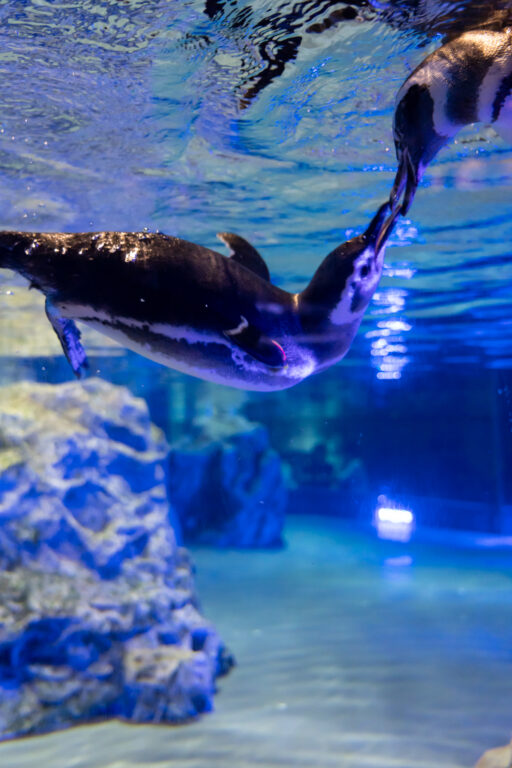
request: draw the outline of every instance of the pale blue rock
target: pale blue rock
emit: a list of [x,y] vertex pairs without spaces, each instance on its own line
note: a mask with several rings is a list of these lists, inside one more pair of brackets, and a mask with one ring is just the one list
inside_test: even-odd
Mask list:
[[204,417],[196,422],[192,434],[171,445],[169,469],[170,499],[179,518],[185,542],[225,547],[274,547],[282,545],[282,533],[287,501],[287,491],[280,457],[270,446],[266,427],[249,421],[241,415],[224,413],[215,417]]
[[213,626],[199,612],[188,552],[177,546],[167,488],[168,446],[162,433],[151,424],[146,404],[123,388],[93,379],[57,386],[23,383],[0,389],[0,738],[45,731],[94,718],[115,716],[143,722],[180,722],[212,708],[216,677],[233,664]]

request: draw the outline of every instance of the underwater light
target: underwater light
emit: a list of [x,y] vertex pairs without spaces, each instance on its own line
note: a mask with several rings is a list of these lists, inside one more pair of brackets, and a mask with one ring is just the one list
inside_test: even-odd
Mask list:
[[393,506],[388,504],[378,506],[375,512],[374,519],[374,523],[379,537],[399,541],[408,541],[411,537],[415,521],[413,512],[409,509]]
[[390,331],[397,332],[407,332],[411,330],[412,326],[404,320],[400,319],[392,319],[390,320],[379,321],[377,324],[378,328]]
[[413,515],[411,511],[407,509],[388,507],[379,507],[377,510],[377,517],[379,522],[385,522],[389,523],[410,525],[413,521]]
[[[407,355],[408,349],[404,336],[413,327],[402,318],[398,317],[377,321],[377,327],[366,333],[366,338],[371,339],[371,347],[372,365],[376,370],[377,380],[399,380],[402,375],[402,370],[411,360]],[[381,303],[385,303],[389,299],[388,308],[391,313],[397,311],[401,308],[394,304],[396,291],[386,298],[381,296]]]

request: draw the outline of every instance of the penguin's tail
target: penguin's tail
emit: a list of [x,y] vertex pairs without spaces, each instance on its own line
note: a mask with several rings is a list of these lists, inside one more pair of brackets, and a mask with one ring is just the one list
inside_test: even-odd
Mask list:
[[10,269],[16,271],[27,279],[32,280],[37,270],[38,262],[41,262],[38,252],[39,246],[38,234],[34,233],[0,230],[0,268]]
[[0,268],[17,270],[18,255],[16,246],[17,244],[16,240],[20,238],[15,236],[19,233],[7,231],[0,231]]

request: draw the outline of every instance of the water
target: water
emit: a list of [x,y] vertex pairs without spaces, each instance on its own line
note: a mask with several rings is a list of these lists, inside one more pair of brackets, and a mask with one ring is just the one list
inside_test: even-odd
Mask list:
[[[262,67],[256,43],[272,38],[272,24],[256,28],[269,10],[264,4],[254,6],[250,24],[234,26],[230,13],[209,18],[200,3],[152,4],[151,12],[138,4],[51,4],[2,5],[2,60],[3,104],[0,144],[4,182],[0,198],[3,228],[63,231],[158,229],[216,248],[217,229],[239,232],[261,249],[278,284],[292,291],[303,287],[327,250],[364,226],[379,203],[387,196],[396,166],[391,129],[395,93],[407,74],[440,41],[378,21],[341,22],[324,34],[304,33],[294,61],[242,109],[244,83],[255,81]],[[512,160],[510,148],[488,128],[465,129],[431,167],[410,216],[397,229],[387,256],[384,278],[366,320],[354,353],[366,359],[380,322],[401,319],[412,328],[399,341],[407,350],[392,357],[450,361],[454,356],[490,366],[509,367],[510,318],[509,261],[505,245],[511,234],[506,200]]]
[[201,550],[194,553],[200,575],[200,589],[209,612],[238,654],[239,667],[221,683],[215,713],[196,724],[177,728],[135,727],[113,723],[83,728],[1,747],[4,764],[17,768],[32,765],[35,756],[59,768],[155,766],[326,766],[399,766],[460,768],[473,765],[485,745],[505,743],[510,727],[508,699],[510,659],[510,555],[477,549],[452,537],[441,546],[425,542],[411,546],[390,545],[335,525],[308,518],[306,523],[291,522],[288,532],[289,548],[283,553],[247,553]]
[[[390,239],[383,277],[347,359],[287,393],[247,395],[184,377],[123,350],[92,330],[83,333],[93,372],[146,398],[153,419],[173,442],[190,434],[197,420],[240,412],[263,424],[286,467],[291,512],[324,512],[330,519],[291,516],[284,531],[289,549],[270,553],[197,550],[198,590],[206,611],[240,664],[219,686],[214,712],[193,725],[172,729],[105,724],[3,745],[0,757],[8,767],[31,765],[40,751],[53,766],[212,765],[472,766],[484,750],[508,742],[511,727],[507,682],[510,675],[510,549],[484,546],[484,536],[511,534],[512,312],[510,187],[512,180],[512,149],[488,126],[466,127],[428,168],[413,205]],[[0,4],[0,169],[0,229],[37,231],[158,230],[225,252],[215,233],[233,230],[260,249],[278,286],[293,292],[305,286],[322,258],[337,244],[363,230],[379,204],[388,196],[396,169],[392,130],[395,93],[413,68],[451,34],[507,16],[508,3],[255,2],[183,0],[172,2],[6,1]],[[19,277],[2,270],[0,277],[0,346],[2,384],[26,379],[53,384],[70,380],[70,371],[45,316],[42,297]],[[415,511],[419,527],[438,530],[438,542],[388,545],[367,531],[380,494]],[[464,547],[450,529],[474,532]]]

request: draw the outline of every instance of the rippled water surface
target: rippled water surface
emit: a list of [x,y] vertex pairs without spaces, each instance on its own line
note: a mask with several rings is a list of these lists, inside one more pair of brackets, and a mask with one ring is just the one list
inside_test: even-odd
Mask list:
[[[362,228],[389,191],[396,167],[391,129],[395,92],[410,71],[450,33],[479,19],[485,9],[506,7],[507,3],[377,3],[254,3],[187,0],[140,2],[134,0],[45,2],[38,0],[16,3],[5,0],[0,5],[0,75],[2,86],[0,141],[0,226],[30,230],[156,229],[221,249],[214,235],[221,229],[239,232],[261,249],[277,282],[290,290],[303,287],[328,249]],[[410,361],[481,361],[490,366],[509,367],[512,321],[510,184],[512,176],[512,150],[488,128],[465,129],[432,165],[407,219],[400,223],[388,247],[385,274],[355,345],[355,355],[380,362],[384,351],[394,376]]]

